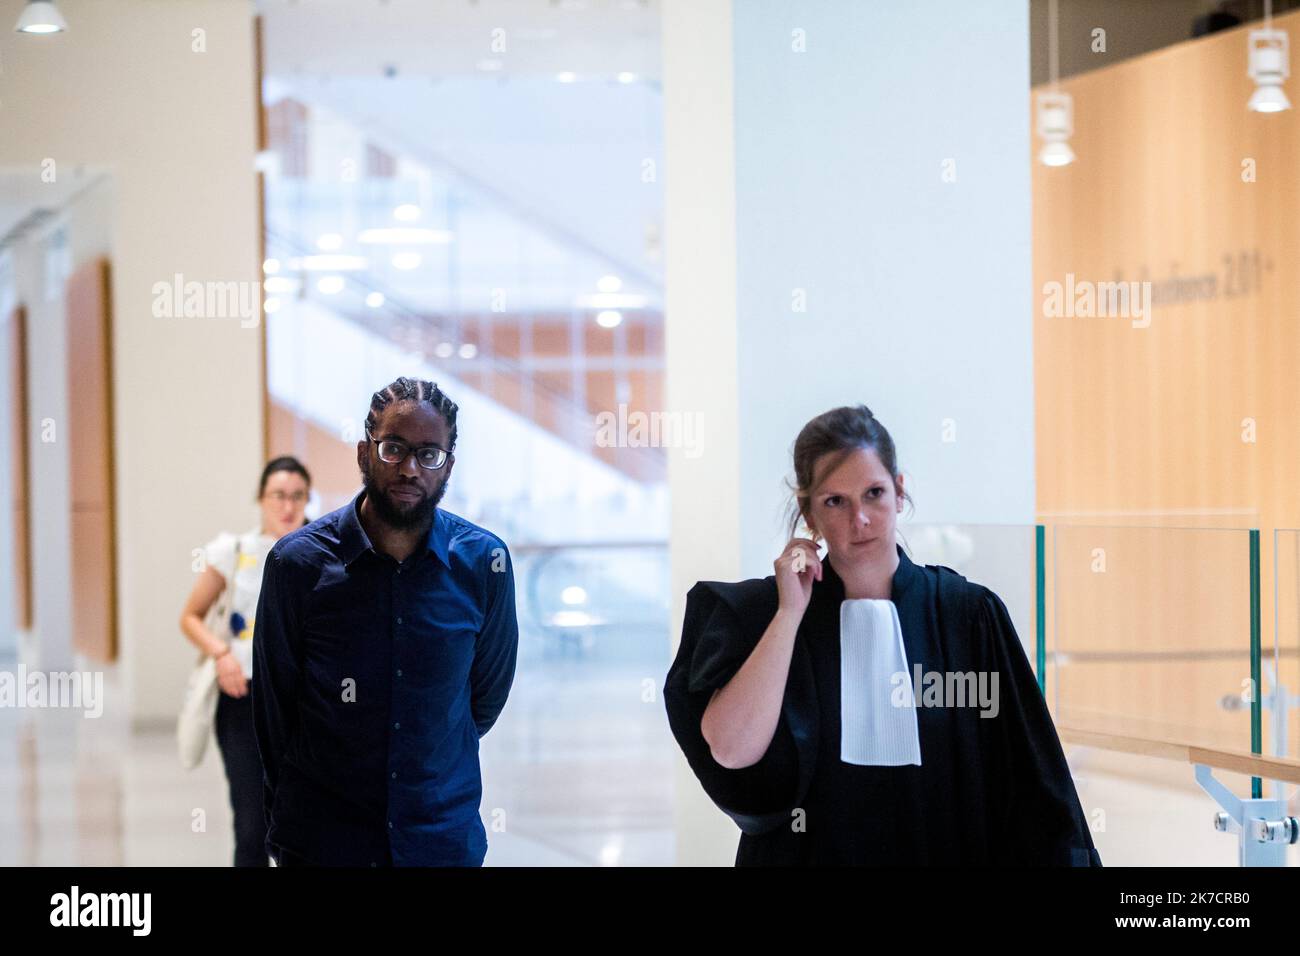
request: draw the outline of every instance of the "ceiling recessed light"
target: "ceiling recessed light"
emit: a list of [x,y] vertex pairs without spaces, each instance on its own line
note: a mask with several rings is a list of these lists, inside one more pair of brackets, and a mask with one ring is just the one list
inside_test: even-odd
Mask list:
[[574,302],[576,307],[586,309],[636,309],[645,308],[647,301],[647,296],[629,293],[611,293],[599,292],[594,294],[576,296]]
[[576,81],[577,77],[575,73],[568,71],[557,73],[556,79],[562,83],[572,83]]
[[254,157],[254,170],[263,174],[270,178],[274,178],[279,175],[280,159],[279,154],[273,149],[268,148],[257,152]]
[[598,313],[596,317],[597,324],[606,329],[612,329],[616,327],[621,323],[623,316],[618,310],[605,310]]
[[360,271],[368,268],[369,262],[366,257],[340,254],[314,255],[291,259],[289,265],[290,270],[321,271]]
[[624,71],[619,73],[617,76],[618,82],[622,84],[630,84],[635,82],[637,78],[636,73]]
[[300,284],[299,280],[286,276],[273,276],[264,280],[263,286],[266,292],[271,293],[291,293],[296,292]]
[[385,300],[384,294],[378,291],[367,294],[365,301],[366,305],[372,308],[379,308],[384,304]]
[[430,244],[446,244],[451,242],[453,237],[451,233],[445,230],[437,230],[415,227],[393,227],[391,228],[375,228],[362,230],[358,237],[358,243],[365,244],[417,245]]

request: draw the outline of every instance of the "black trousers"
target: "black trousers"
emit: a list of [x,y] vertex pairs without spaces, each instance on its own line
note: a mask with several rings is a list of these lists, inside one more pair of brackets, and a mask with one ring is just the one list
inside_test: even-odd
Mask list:
[[[279,848],[278,867],[316,867],[321,865],[315,863],[284,848]],[[392,867],[391,852],[386,852],[381,860],[370,863],[372,867]]]
[[219,691],[215,723],[216,734],[229,785],[229,795],[234,819],[235,843],[234,866],[239,867],[261,867],[270,866],[265,847],[267,831],[265,816],[263,774],[254,731],[251,693],[239,699]]

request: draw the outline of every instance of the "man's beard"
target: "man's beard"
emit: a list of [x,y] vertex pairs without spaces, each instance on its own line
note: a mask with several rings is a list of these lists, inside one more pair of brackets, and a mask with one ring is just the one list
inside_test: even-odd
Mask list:
[[367,499],[373,508],[376,515],[383,523],[396,530],[405,531],[428,527],[431,523],[438,504],[442,499],[448,483],[444,480],[434,494],[404,508],[394,502],[376,486],[367,462],[362,469],[363,484]]

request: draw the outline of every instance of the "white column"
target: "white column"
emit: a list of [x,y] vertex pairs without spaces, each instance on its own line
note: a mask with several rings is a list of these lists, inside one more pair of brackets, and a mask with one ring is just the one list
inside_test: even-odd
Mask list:
[[[782,522],[792,442],[806,420],[837,405],[866,403],[891,430],[921,521],[1030,525],[1034,516],[1027,5],[985,0],[923,4],[663,0],[665,110],[668,398],[672,409],[703,412],[707,439],[699,459],[670,456],[674,625],[679,630],[685,592],[698,580],[767,576],[786,535]],[[688,769],[678,773],[679,863],[731,863],[739,831],[706,801]]]
[[[736,579],[740,570],[739,456],[741,440],[736,392],[737,356],[735,189],[731,0],[663,0],[662,33],[664,87],[667,401],[670,411],[693,416],[700,425],[698,455],[689,458],[683,448],[669,449],[669,482],[671,502],[671,577],[673,592],[672,646],[676,651],[687,590],[700,579]],[[737,830],[707,799],[683,758],[678,755],[676,779],[676,818],[679,865],[730,864],[734,858]]]

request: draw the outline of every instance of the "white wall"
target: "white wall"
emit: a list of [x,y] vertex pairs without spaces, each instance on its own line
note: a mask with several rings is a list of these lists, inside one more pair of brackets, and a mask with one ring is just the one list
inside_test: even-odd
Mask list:
[[[231,318],[154,318],[152,286],[178,273],[197,281],[260,281],[255,174],[255,114],[251,4],[242,0],[60,0],[70,32],[48,37],[21,36],[9,29],[23,6],[22,0],[0,0],[0,165],[34,167],[52,157],[61,176],[78,163],[112,167],[112,283],[117,541],[122,684],[131,716],[137,723],[173,720],[191,658],[176,623],[184,596],[192,585],[191,552],[223,527],[242,526],[261,465],[260,331]],[[38,559],[48,581],[53,565],[40,557],[41,549],[66,547],[66,529],[36,527]],[[192,51],[194,30],[205,30],[206,52]],[[47,399],[33,395],[34,416]],[[57,331],[47,330],[51,347],[57,350]],[[62,362],[53,351],[40,361]]]
[[[670,405],[704,410],[714,427],[704,455],[693,461],[670,457],[675,623],[680,624],[685,593],[696,580],[765,576],[785,539],[783,518],[792,442],[806,420],[836,405],[866,402],[892,431],[917,505],[916,521],[1031,524],[1034,504],[1030,255],[1027,7],[1002,0],[950,0],[925,4],[774,0],[664,0],[668,385]],[[678,773],[678,859],[683,864],[731,863],[739,831],[705,801],[683,762]],[[946,417],[956,421],[956,442],[941,441]],[[956,160],[956,183],[941,179],[945,159]],[[806,312],[792,309],[799,288],[806,297]],[[803,30],[804,52],[794,52],[795,30]]]
[[[760,1],[738,4],[735,27],[737,236],[741,455],[742,569],[746,575],[767,574],[786,537],[777,517],[789,497],[780,481],[791,472],[790,449],[803,423],[836,405],[866,403],[892,432],[920,522],[1032,523],[1034,516],[1027,9],[1006,0],[954,0],[923,4]],[[792,52],[792,31],[804,30],[806,52]],[[955,162],[956,182],[943,180],[944,161]],[[804,290],[806,312],[793,310],[795,290]],[[944,419],[952,419],[956,441],[944,442]]]

